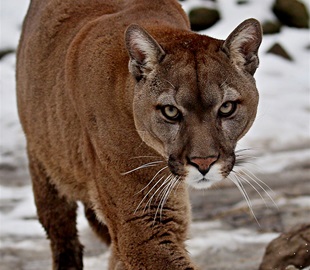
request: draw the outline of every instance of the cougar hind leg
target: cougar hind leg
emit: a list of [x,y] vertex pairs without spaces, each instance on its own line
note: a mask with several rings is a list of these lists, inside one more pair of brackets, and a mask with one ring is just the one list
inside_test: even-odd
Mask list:
[[108,227],[103,223],[98,220],[96,215],[94,211],[91,207],[84,203],[85,215],[92,229],[99,238],[105,243],[109,246],[111,243],[111,238],[108,229]]
[[59,196],[59,194],[55,186],[50,183],[50,179],[47,175],[42,165],[35,159],[29,155],[29,166],[33,184],[33,188],[38,217],[45,230],[50,241],[53,258],[53,270],[83,270],[83,262],[82,258],[83,254],[83,248],[78,239],[78,235],[76,227],[76,214],[77,206],[76,202],[70,202],[64,197]]

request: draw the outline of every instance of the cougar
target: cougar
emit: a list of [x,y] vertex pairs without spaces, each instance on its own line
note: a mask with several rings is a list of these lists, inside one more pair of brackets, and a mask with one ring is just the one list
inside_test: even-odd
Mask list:
[[17,95],[19,115],[26,137],[30,171],[38,217],[46,232],[51,244],[53,269],[83,269],[82,259],[83,247],[79,240],[76,225],[77,201],[82,202],[90,225],[97,235],[111,247],[109,269],[170,269],[198,269],[187,252],[185,243],[191,218],[187,185],[197,188],[208,188],[228,177],[236,162],[236,143],[252,125],[257,111],[258,93],[253,75],[258,67],[258,49],[261,43],[262,33],[259,22],[254,19],[244,20],[224,41],[192,32],[188,18],[176,0],[32,0],[24,22],[17,57]]

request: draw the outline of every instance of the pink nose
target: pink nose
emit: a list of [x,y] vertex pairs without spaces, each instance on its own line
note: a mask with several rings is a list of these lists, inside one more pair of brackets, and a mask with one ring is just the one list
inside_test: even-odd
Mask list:
[[211,166],[217,161],[218,157],[212,156],[204,158],[192,158],[190,159],[190,163],[198,169],[203,175],[207,174]]

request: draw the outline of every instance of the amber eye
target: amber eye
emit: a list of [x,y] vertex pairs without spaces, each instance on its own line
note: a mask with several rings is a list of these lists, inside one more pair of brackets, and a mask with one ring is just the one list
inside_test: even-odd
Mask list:
[[222,103],[224,104],[220,107],[219,111],[219,115],[222,117],[228,117],[232,115],[235,111],[237,107],[237,103],[235,102],[230,101],[228,102]]
[[161,109],[162,114],[169,120],[175,121],[176,120],[180,117],[180,111],[175,107],[171,105],[166,105],[168,106],[163,106]]

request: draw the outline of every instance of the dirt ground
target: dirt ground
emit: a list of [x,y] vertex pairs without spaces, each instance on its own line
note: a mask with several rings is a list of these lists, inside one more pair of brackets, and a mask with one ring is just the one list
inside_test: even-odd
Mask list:
[[[269,240],[258,241],[255,237],[277,236],[277,233],[284,232],[298,224],[309,223],[310,203],[310,161],[306,161],[284,169],[280,173],[256,175],[263,181],[267,183],[274,191],[273,198],[278,206],[278,209],[269,202],[267,207],[253,189],[247,189],[253,203],[253,207],[258,223],[251,216],[242,196],[238,190],[233,184],[227,183],[221,188],[205,191],[191,191],[191,199],[193,210],[193,224],[189,244],[189,251],[193,250],[192,257],[202,269],[215,270],[257,270]],[[1,241],[0,252],[1,259],[0,270],[38,270],[51,269],[49,244],[44,236],[14,236],[1,233],[0,239]],[[107,248],[96,239],[91,230],[87,228],[80,232],[82,241],[85,246],[85,269],[105,269],[108,255]],[[30,181],[26,164],[21,158],[16,166],[5,164],[0,165],[0,185],[8,187],[30,186]],[[228,242],[222,247],[213,247],[208,244],[208,234],[220,233],[219,236],[237,234],[241,231],[253,237],[239,245]],[[4,199],[0,197],[1,206],[0,211],[2,218],[14,208],[20,202],[16,200]],[[201,246],[196,247],[200,240]]]

